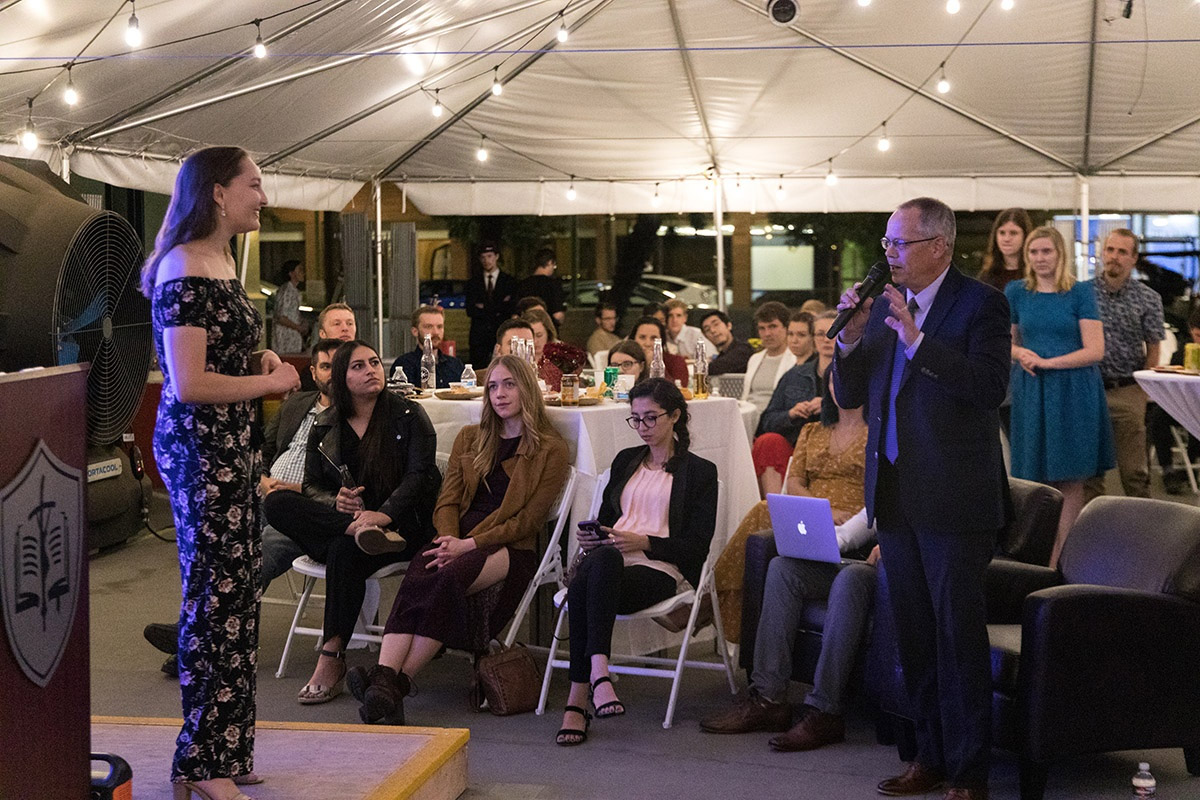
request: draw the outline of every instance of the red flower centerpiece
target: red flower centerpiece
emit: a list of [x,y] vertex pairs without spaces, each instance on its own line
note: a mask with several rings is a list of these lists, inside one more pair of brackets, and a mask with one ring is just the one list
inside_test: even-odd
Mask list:
[[573,345],[563,342],[550,342],[544,348],[538,367],[539,377],[544,380],[549,390],[556,391],[561,391],[561,378],[563,374],[578,374],[581,367],[587,363],[587,355],[585,351]]

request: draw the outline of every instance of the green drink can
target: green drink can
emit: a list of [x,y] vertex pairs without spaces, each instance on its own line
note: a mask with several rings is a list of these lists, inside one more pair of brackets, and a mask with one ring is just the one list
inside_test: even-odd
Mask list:
[[619,367],[610,367],[604,368],[604,382],[606,385],[604,396],[610,398],[614,397],[614,387],[619,375]]

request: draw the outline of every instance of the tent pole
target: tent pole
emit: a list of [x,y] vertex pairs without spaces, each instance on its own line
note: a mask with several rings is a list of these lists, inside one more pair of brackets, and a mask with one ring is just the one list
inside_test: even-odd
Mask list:
[[244,288],[247,280],[249,254],[250,250],[250,242],[249,233],[242,233],[242,241],[240,265],[240,281]]
[[61,178],[65,183],[70,184],[71,180],[71,173],[70,160],[71,152],[70,148],[63,148],[61,151]]
[[714,216],[716,232],[716,282],[718,297],[718,307],[721,311],[725,311],[724,243],[723,228],[723,183],[718,173],[714,181],[714,197],[715,207]]
[[1077,260],[1077,279],[1082,280],[1088,279],[1088,271],[1091,246],[1090,227],[1090,188],[1088,179],[1080,174],[1079,179],[1079,204],[1081,228],[1080,238],[1082,245],[1079,258]]
[[384,321],[383,282],[383,253],[382,230],[382,182],[376,177],[372,182],[375,211],[375,226],[374,247],[376,284],[377,352],[382,356],[384,351],[383,325]]

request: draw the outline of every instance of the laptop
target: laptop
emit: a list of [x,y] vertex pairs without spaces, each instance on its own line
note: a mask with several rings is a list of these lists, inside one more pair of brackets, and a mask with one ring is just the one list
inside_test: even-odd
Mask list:
[[830,502],[826,499],[778,494],[767,494],[767,501],[778,553],[788,557],[838,564],[842,559],[837,540]]

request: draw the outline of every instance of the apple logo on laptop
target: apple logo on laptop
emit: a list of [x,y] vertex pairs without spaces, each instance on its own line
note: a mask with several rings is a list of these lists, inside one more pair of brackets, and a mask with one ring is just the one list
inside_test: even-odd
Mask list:
[[807,532],[805,524],[802,520],[797,525],[798,533],[803,536],[807,535]]

